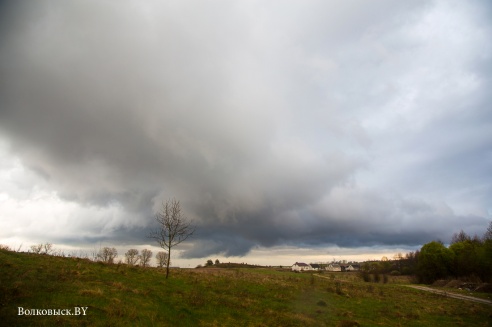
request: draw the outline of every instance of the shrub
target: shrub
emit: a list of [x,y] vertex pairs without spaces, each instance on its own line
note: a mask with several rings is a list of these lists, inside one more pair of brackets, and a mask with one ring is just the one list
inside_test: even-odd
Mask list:
[[370,275],[368,271],[362,270],[361,270],[359,274],[361,278],[362,278],[364,282],[370,282]]
[[381,279],[379,273],[377,272],[376,271],[373,275],[373,280],[375,283],[379,283]]
[[101,261],[105,263],[109,263],[112,264],[114,263],[114,259],[118,256],[117,251],[115,248],[103,247],[105,248],[100,249],[97,255],[97,258]]

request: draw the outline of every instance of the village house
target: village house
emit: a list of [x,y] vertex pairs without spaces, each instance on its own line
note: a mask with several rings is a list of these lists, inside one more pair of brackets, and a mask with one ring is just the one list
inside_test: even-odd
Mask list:
[[335,271],[339,272],[341,271],[341,267],[340,265],[335,263],[333,263],[329,264],[326,268],[327,271]]
[[296,263],[292,265],[291,269],[295,272],[310,271],[312,270],[312,267],[309,265],[305,263],[301,263],[297,262]]
[[348,271],[359,271],[360,269],[360,265],[356,264],[352,264],[348,266],[348,268],[347,266],[345,270]]

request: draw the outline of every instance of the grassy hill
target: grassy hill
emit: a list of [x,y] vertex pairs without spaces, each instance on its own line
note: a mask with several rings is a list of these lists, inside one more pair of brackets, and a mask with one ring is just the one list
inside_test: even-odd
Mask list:
[[[324,273],[323,278],[310,274],[298,274],[272,269],[260,268],[174,269],[167,281],[164,277],[164,272],[156,268],[129,267],[125,265],[110,265],[92,262],[85,259],[60,257],[11,252],[0,250],[0,325],[11,326],[250,326],[492,326],[491,306],[458,300],[403,287],[400,280],[391,276],[388,284],[363,283],[354,273]],[[88,307],[85,315],[18,315],[18,306],[27,309],[70,309],[73,314],[76,307]]]

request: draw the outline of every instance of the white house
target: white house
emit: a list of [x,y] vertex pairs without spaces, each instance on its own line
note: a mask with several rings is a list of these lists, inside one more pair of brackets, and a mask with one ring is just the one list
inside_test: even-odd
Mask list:
[[312,270],[312,267],[309,265],[305,263],[301,263],[297,262],[296,263],[292,265],[291,270],[292,268],[292,271],[302,272],[303,271],[308,271]]
[[346,271],[356,271],[360,270],[360,265],[354,264],[349,265],[346,269]]
[[340,265],[335,263],[332,263],[330,264],[326,267],[327,272],[328,271],[336,271],[340,272],[341,271],[341,267]]

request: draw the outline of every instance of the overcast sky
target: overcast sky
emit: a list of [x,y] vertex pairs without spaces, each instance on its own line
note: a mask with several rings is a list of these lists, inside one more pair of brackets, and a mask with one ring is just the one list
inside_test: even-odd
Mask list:
[[492,6],[486,1],[103,1],[2,1],[0,3],[0,243],[17,244],[51,242],[61,246],[91,246],[95,244],[142,246],[152,242],[145,236],[154,225],[153,215],[163,200],[174,197],[180,200],[185,214],[197,224],[197,234],[181,248],[181,258],[242,257],[285,255],[295,260],[302,253],[330,253],[326,261],[337,255],[328,248],[358,254],[397,249],[414,249],[436,238],[446,242],[459,230],[482,236],[492,218]]

